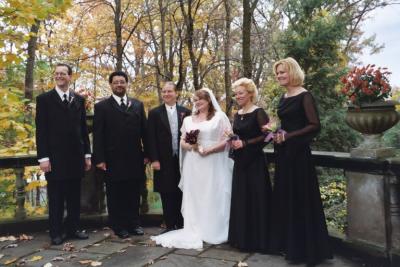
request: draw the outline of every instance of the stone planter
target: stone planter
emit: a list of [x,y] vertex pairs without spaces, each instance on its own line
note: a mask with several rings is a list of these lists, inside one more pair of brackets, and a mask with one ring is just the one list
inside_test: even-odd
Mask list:
[[[347,124],[353,129],[359,132],[363,135],[363,142],[356,149],[381,149],[383,146],[381,139],[383,132],[394,126],[399,121],[400,117],[399,113],[396,110],[395,105],[398,103],[394,101],[380,101],[372,103],[364,104],[358,107],[356,106],[349,106],[348,109],[345,120]],[[384,155],[388,157],[388,154]]]

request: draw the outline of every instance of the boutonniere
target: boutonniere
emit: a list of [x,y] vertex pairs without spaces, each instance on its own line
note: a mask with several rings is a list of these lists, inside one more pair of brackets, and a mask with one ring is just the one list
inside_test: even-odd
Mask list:
[[128,100],[127,109],[130,109],[128,108],[132,105],[132,101]]

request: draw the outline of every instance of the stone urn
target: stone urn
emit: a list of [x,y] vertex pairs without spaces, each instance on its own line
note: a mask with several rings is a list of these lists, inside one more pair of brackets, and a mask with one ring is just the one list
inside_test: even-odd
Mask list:
[[362,104],[359,106],[349,105],[345,120],[348,126],[359,132],[363,135],[363,141],[356,149],[377,149],[384,148],[381,139],[383,132],[394,126],[399,121],[400,117],[399,113],[396,110],[396,106],[397,102],[388,100],[390,101],[379,101],[371,103]]

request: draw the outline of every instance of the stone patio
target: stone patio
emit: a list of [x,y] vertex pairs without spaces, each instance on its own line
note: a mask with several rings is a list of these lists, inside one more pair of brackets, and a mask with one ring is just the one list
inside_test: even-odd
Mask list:
[[[134,266],[177,267],[227,267],[240,266],[263,267],[306,266],[304,265],[289,265],[282,257],[252,253],[246,253],[240,252],[226,244],[218,245],[210,245],[206,244],[203,250],[192,250],[172,249],[153,246],[149,240],[150,236],[158,233],[163,229],[154,227],[145,229],[145,235],[122,240],[115,236],[107,229],[88,231],[90,236],[89,240],[67,241],[71,243],[58,246],[50,246],[48,234],[44,232],[36,233],[23,233],[33,237],[33,240],[13,241],[6,241],[0,242],[0,266],[27,266],[31,267],[70,266],[96,266],[125,267]],[[336,255],[333,260],[327,261],[318,266],[325,267],[362,267],[362,263],[349,260]]]

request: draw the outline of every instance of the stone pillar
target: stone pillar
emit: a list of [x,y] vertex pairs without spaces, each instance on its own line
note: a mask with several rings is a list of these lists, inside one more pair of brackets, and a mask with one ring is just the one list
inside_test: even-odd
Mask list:
[[[347,187],[347,208],[348,218],[347,238],[351,241],[376,247],[386,255],[391,254],[393,249],[400,249],[400,231],[399,184],[398,177],[389,172],[376,174],[370,173],[363,173],[346,171]],[[390,160],[383,157],[383,155],[393,155],[392,148],[363,149],[357,148],[351,151],[351,157],[362,158],[369,158],[379,160]]]

